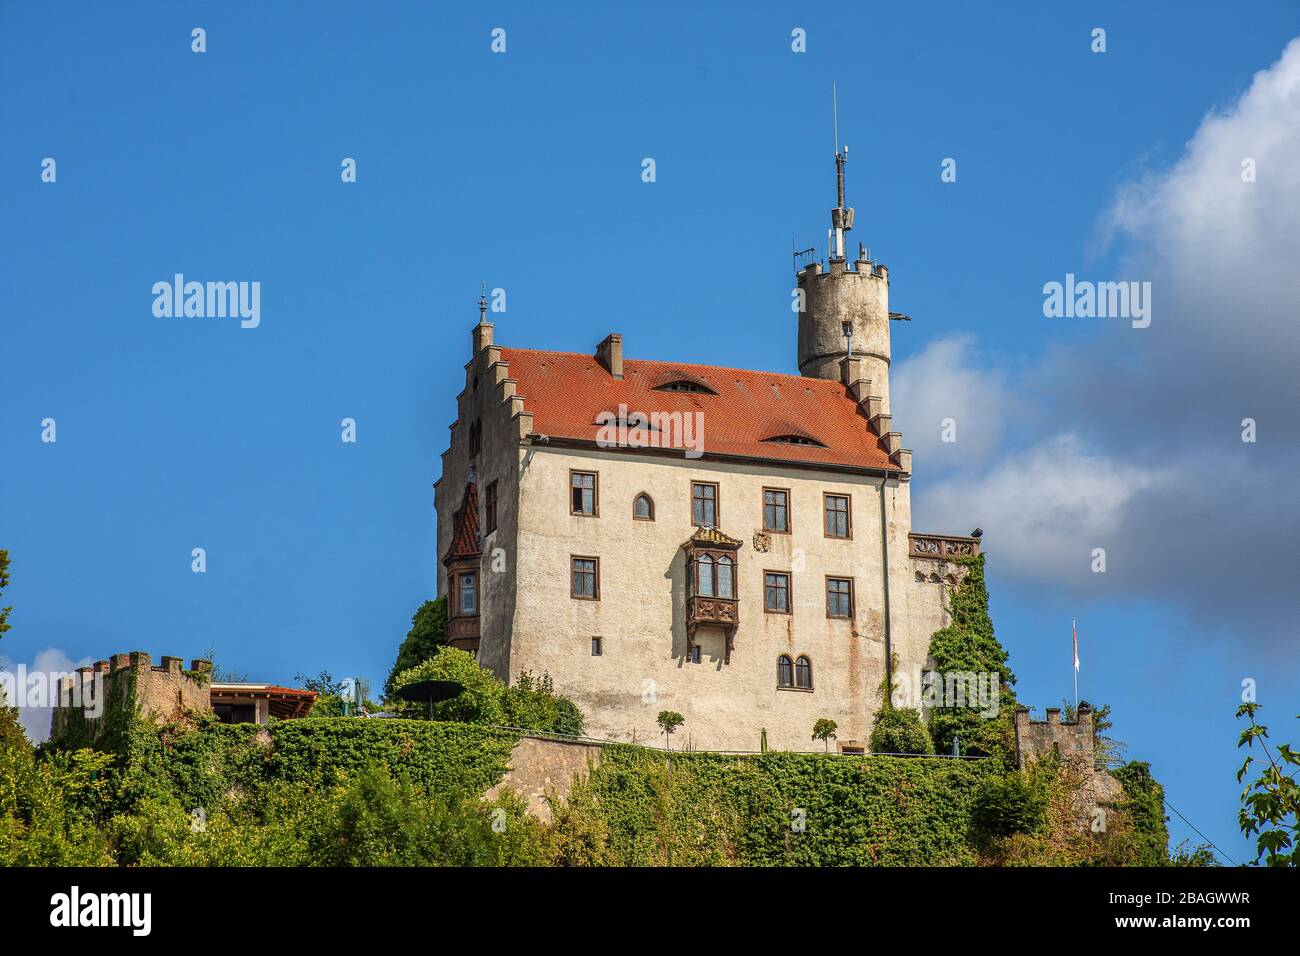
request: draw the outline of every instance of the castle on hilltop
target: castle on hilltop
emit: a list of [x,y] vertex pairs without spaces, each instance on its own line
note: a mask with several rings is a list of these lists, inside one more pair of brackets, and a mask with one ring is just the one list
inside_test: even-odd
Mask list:
[[778,750],[820,750],[810,735],[817,718],[835,719],[841,752],[864,752],[888,667],[910,671],[924,666],[931,634],[948,623],[947,598],[964,570],[954,559],[979,554],[978,535],[914,534],[910,506],[911,454],[892,425],[889,393],[890,325],[888,269],[862,250],[849,262],[843,245],[854,215],[843,199],[845,151],[837,153],[838,194],[827,257],[797,271],[797,375],[625,357],[622,335],[611,332],[590,354],[531,350],[496,344],[483,301],[436,493],[439,594],[447,597],[450,644],[469,651],[503,679],[544,672],[583,709],[592,736],[652,743],[660,710],[680,711],[694,747],[754,751],[763,735]]

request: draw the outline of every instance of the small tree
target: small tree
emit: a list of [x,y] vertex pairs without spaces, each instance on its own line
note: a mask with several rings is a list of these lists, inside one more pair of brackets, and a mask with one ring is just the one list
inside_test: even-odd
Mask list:
[[395,680],[398,675],[434,657],[438,650],[447,644],[448,636],[447,599],[443,597],[435,600],[427,600],[420,606],[412,617],[412,625],[400,647],[396,660],[384,687],[384,694],[391,695],[396,686]]
[[[0,595],[9,582],[8,568],[10,563],[9,554],[7,549],[0,549]],[[12,611],[11,607],[0,607],[0,637],[11,628],[8,622],[8,615]]]
[[658,725],[665,735],[666,749],[670,749],[670,735],[674,733],[678,727],[684,723],[684,717],[679,713],[671,711],[662,711],[658,714],[657,721]]
[[828,718],[819,718],[814,725],[812,735],[812,740],[820,739],[824,741],[825,747],[825,751],[828,752],[830,739],[836,739],[836,733],[838,726],[836,722]]
[[[1259,705],[1250,701],[1241,705],[1235,714],[1239,718],[1246,715],[1251,725],[1241,733],[1238,746],[1253,747],[1257,738],[1268,763],[1258,778],[1243,790],[1239,824],[1244,836],[1257,835],[1257,861],[1266,854],[1268,866],[1300,866],[1300,851],[1296,846],[1296,838],[1300,833],[1300,785],[1295,778],[1295,771],[1283,772],[1282,765],[1300,766],[1300,755],[1287,744],[1278,744],[1276,758],[1267,743],[1267,727],[1256,723],[1254,717]],[[1243,780],[1255,758],[1248,756],[1237,774],[1238,784]]]

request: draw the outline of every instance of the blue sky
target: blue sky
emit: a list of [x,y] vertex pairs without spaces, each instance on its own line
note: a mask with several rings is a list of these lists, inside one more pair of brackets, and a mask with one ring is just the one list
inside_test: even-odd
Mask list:
[[[499,5],[472,10],[453,4],[0,5],[0,372],[0,542],[12,555],[12,628],[0,650],[13,663],[56,648],[73,661],[133,649],[192,657],[214,644],[220,661],[256,679],[290,681],[297,670],[384,678],[415,608],[435,590],[433,486],[462,379],[480,280],[508,292],[496,337],[506,344],[579,351],[620,330],[628,355],[795,372],[790,242],[821,244],[834,194],[830,86],[836,80],[858,240],[892,268],[891,306],[915,317],[892,330],[897,381],[929,372],[969,387],[921,413],[894,405],[908,445],[917,449],[913,500],[920,530],[986,528],[995,624],[1020,678],[1020,699],[1043,707],[1072,694],[1068,621],[1080,619],[1083,696],[1115,707],[1116,735],[1166,783],[1170,801],[1237,861],[1254,856],[1236,831],[1235,710],[1244,676],[1258,679],[1264,718],[1291,740],[1299,693],[1288,583],[1254,548],[1270,529],[1293,527],[1285,451],[1242,447],[1236,420],[1294,412],[1295,389],[1252,392],[1274,358],[1298,354],[1261,316],[1295,299],[1266,272],[1232,322],[1243,350],[1231,376],[1198,343],[1042,316],[1042,285],[1072,272],[1103,279],[1155,277],[1176,303],[1180,170],[1206,114],[1231,109],[1300,31],[1300,10],[1284,2],[1250,4],[1226,16],[1204,3],[950,4],[808,8],[785,4]],[[261,281],[261,324],[153,317],[151,286],[179,271],[194,279]],[[1088,514],[1034,499],[1003,521],[996,490],[1029,473],[1059,478]],[[1295,220],[1296,185],[1277,163],[1261,180],[1250,230]],[[945,449],[928,440],[946,403],[969,414],[972,441]],[[1286,90],[1248,115],[1294,129]],[[1221,221],[1203,239],[1259,263]],[[1049,558],[1026,544],[1025,511],[1053,544]],[[1112,554],[1107,575],[1088,574],[1087,553],[1100,543]],[[1196,381],[1224,407],[1173,400]],[[1262,151],[1279,147],[1244,121],[1222,135],[1249,135]],[[357,444],[339,442],[341,418],[357,419]],[[357,159],[358,182],[340,183],[342,158]],[[192,548],[206,548],[208,572],[190,572]],[[944,157],[958,160],[957,183],[939,181]],[[807,29],[807,54],[790,51],[793,28]],[[506,53],[489,52],[492,28],[506,29]],[[57,420],[57,444],[39,441],[45,417]],[[207,30],[207,53],[191,52],[193,27]],[[57,183],[40,181],[43,158],[57,160]],[[656,159],[657,182],[641,182],[642,158]],[[1089,50],[1096,26],[1107,29],[1106,53]],[[1107,481],[1147,491],[1097,495]]]

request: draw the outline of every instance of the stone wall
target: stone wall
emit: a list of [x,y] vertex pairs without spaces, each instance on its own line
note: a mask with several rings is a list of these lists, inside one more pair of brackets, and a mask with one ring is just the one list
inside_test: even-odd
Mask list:
[[[517,555],[511,570],[517,594],[506,666],[498,675],[513,680],[522,671],[551,674],[557,691],[573,698],[588,718],[587,733],[600,738],[643,743],[659,738],[656,717],[661,710],[676,710],[687,718],[677,739],[689,738],[698,749],[757,751],[764,728],[772,748],[808,752],[823,746],[811,738],[813,723],[823,716],[837,721],[840,741],[866,741],[880,700],[884,663],[884,575],[880,480],[872,477],[605,451],[541,447],[533,455],[519,486]],[[687,658],[685,563],[681,545],[692,535],[691,482],[715,482],[719,487],[719,531],[742,541],[736,575],[739,624],[728,664],[722,630],[700,627],[701,663]],[[890,479],[884,491],[892,650],[899,668],[918,671],[926,659],[931,634],[947,623],[943,585],[917,582],[908,550],[910,504],[908,483]],[[599,473],[599,519],[569,514],[569,471],[574,469]],[[755,535],[762,530],[763,487],[789,490],[791,534]],[[600,600],[582,601],[570,597],[570,558],[575,555],[599,558]],[[852,539],[826,538],[823,527],[823,493],[847,495],[852,501]],[[826,576],[853,579],[855,613],[851,621],[826,617]],[[809,656],[813,671],[813,691],[777,687],[777,657]],[[790,574],[792,614],[765,613],[763,596],[764,571]],[[633,499],[642,492],[654,499],[654,521],[633,519]],[[484,664],[497,661],[485,627]],[[602,638],[603,654],[592,656],[591,638]],[[488,588],[497,586],[496,574],[485,573]]]
[[135,651],[116,655],[89,666],[78,668],[74,675],[63,678],[60,684],[58,704],[52,714],[51,738],[57,738],[82,721],[86,722],[91,740],[97,739],[104,729],[109,706],[134,706],[141,715],[158,723],[187,720],[191,714],[211,711],[209,686],[212,666],[210,661],[195,660],[191,662],[190,672],[184,671],[182,658],[163,656],[161,665],[153,666],[151,654]]
[[1099,809],[1122,798],[1122,786],[1105,768],[1097,765],[1094,746],[1094,711],[1086,701],[1079,702],[1076,722],[1061,722],[1059,708],[1046,708],[1046,721],[1032,721],[1027,707],[1017,708],[1015,720],[1016,754],[1017,766],[1021,768],[1048,753],[1056,752],[1067,769],[1079,778],[1078,798],[1076,804],[1082,822],[1092,826]]
[[572,788],[575,776],[585,776],[591,768],[599,765],[601,760],[601,747],[594,743],[530,737],[522,737],[514,747],[509,762],[509,769],[503,780],[487,792],[486,799],[493,799],[504,789],[511,789],[525,800],[530,814],[546,823],[551,823],[551,811],[547,796],[552,795],[562,800],[567,798]]

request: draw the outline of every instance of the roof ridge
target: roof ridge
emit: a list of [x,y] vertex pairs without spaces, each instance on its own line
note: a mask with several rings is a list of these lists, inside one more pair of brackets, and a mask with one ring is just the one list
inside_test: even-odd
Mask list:
[[[624,358],[625,371],[629,364],[649,364],[707,369],[722,372],[740,372],[751,375],[771,376],[776,378],[791,379],[807,383],[824,383],[830,386],[844,387],[840,381],[810,377],[795,373],[715,365],[669,359],[638,359]],[[599,360],[593,355],[587,353],[508,346],[499,346],[503,351],[518,352],[529,352],[535,354],[569,356],[587,359],[599,364]]]

